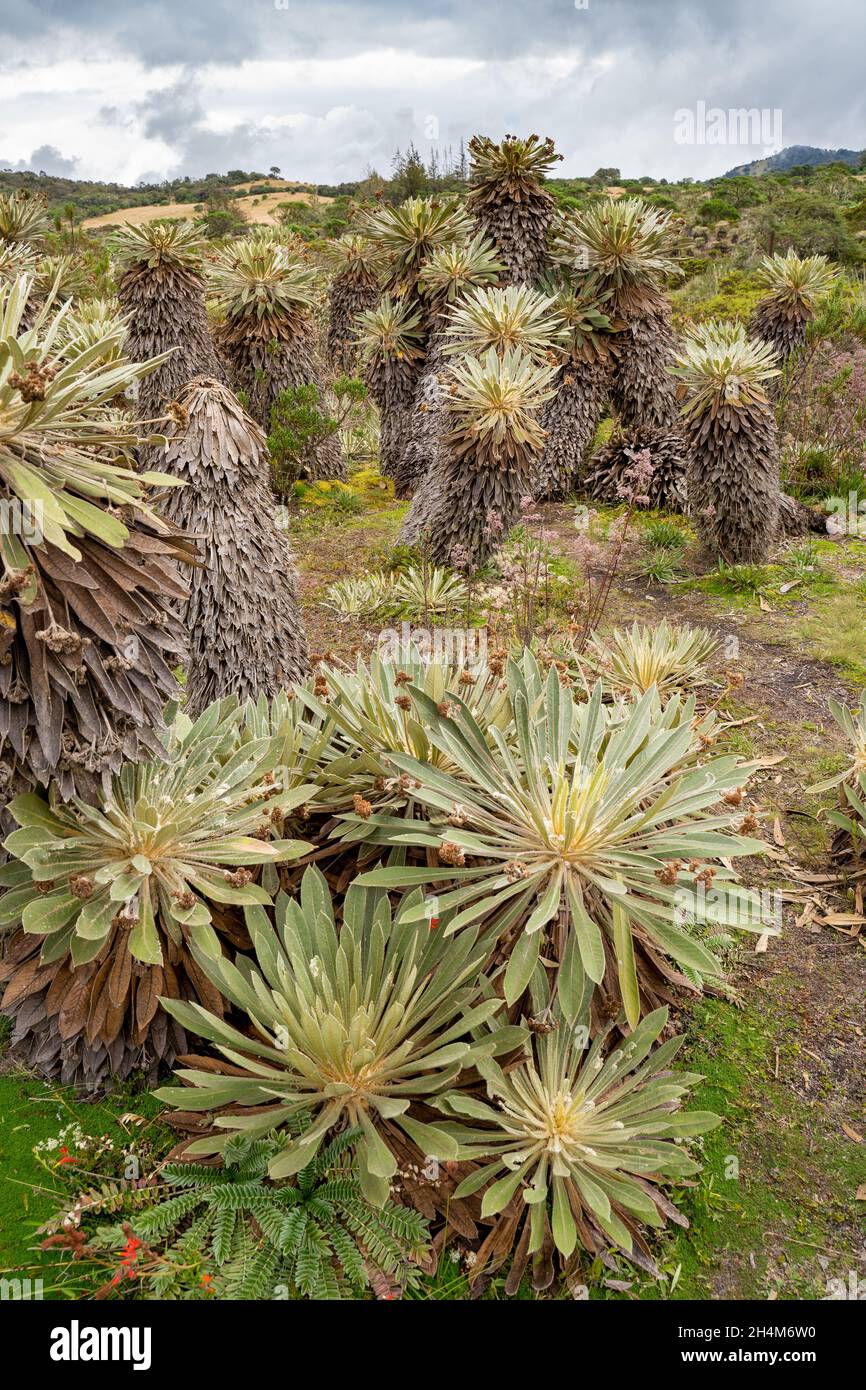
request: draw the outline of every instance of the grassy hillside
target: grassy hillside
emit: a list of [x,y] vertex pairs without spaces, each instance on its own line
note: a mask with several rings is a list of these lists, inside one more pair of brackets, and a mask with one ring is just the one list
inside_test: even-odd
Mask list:
[[[290,204],[300,203],[310,206],[329,205],[333,200],[286,183],[276,191],[263,193],[252,191],[250,185],[238,186],[234,207],[247,222],[276,225],[281,221],[280,209]],[[97,230],[126,223],[137,225],[163,218],[186,218],[204,212],[203,204],[190,205],[184,202],[152,203],[118,210],[85,220],[82,225],[85,230]],[[272,181],[266,186],[273,187]]]
[[[737,171],[704,182],[622,178],[617,168],[601,169],[587,177],[550,179],[546,186],[563,208],[582,209],[599,198],[638,196],[682,219],[681,263],[687,277],[705,271],[709,264],[732,254],[741,257],[792,247],[801,254],[825,254],[853,268],[866,264],[866,173],[843,161],[749,174]],[[348,227],[353,205],[377,200],[396,203],[408,196],[465,191],[466,183],[457,172],[442,176],[406,159],[397,162],[392,178],[383,178],[374,172],[360,182],[315,187],[283,178],[239,170],[136,187],[83,182],[27,173],[0,171],[0,194],[21,186],[43,197],[59,226],[74,224],[96,233],[123,221],[139,222],[186,216],[203,223],[211,236],[237,233],[247,222],[273,225],[281,220],[281,206],[292,207],[285,219],[308,240],[339,235]]]

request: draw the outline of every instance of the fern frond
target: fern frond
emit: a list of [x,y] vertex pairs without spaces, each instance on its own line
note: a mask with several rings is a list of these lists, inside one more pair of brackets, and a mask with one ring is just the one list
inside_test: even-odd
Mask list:
[[307,1222],[303,1240],[298,1249],[295,1264],[295,1281],[300,1292],[312,1298],[321,1297],[321,1292],[323,1277],[323,1262],[328,1261],[331,1255],[330,1247],[314,1223]]
[[174,1186],[186,1187],[199,1186],[217,1186],[226,1182],[226,1175],[221,1167],[192,1164],[172,1164],[165,1167],[162,1171],[162,1175],[166,1181]]
[[334,1220],[326,1226],[326,1233],[334,1252],[349,1283],[356,1291],[360,1292],[367,1288],[369,1283],[365,1261],[353,1238],[338,1221]]
[[252,1205],[270,1201],[270,1194],[260,1181],[253,1180],[246,1182],[224,1183],[217,1188],[200,1195],[216,1210],[242,1210]]
[[219,1265],[223,1264],[230,1256],[232,1240],[239,1215],[235,1209],[217,1210],[213,1225],[212,1248],[215,1261]]
[[163,1237],[176,1228],[202,1201],[201,1193],[194,1190],[168,1199],[137,1216],[134,1225],[137,1234],[143,1238],[151,1239]]

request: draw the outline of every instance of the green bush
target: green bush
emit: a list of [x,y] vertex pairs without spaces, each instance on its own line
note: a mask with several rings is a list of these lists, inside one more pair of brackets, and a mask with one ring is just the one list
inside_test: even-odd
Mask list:
[[838,206],[834,205],[826,195],[802,190],[791,190],[750,213],[752,229],[759,244],[767,251],[792,249],[802,256],[822,254],[836,260],[852,264],[866,260],[866,252],[851,232]]
[[366,399],[366,389],[361,381],[343,377],[334,382],[332,389],[337,405],[335,415],[326,414],[317,387],[311,384],[289,389],[281,393],[271,410],[270,432],[267,439],[274,487],[283,496],[287,495],[303,475],[311,471],[317,448],[327,439],[339,431],[353,407]]
[[701,203],[698,215],[699,221],[711,225],[723,220],[733,222],[739,221],[740,214],[732,204],[718,197],[713,197]]
[[209,209],[199,223],[207,238],[212,240],[235,235],[245,230],[246,222],[238,213],[233,210],[225,208]]

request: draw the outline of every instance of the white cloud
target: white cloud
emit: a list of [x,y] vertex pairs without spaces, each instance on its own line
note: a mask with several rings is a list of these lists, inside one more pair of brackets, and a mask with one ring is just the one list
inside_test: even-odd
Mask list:
[[704,100],[708,106],[782,108],[785,144],[866,145],[866,100],[858,59],[866,43],[866,9],[860,0],[762,0],[727,0],[726,6],[696,5],[693,0],[591,0],[589,9],[577,11],[567,0],[512,4],[480,0],[471,8],[452,0],[440,0],[435,9],[388,0],[327,1],[316,5],[291,0],[289,11],[276,11],[271,0],[184,0],[183,7],[158,0],[108,6],[88,0],[24,0],[0,18],[1,68],[0,119],[5,157],[28,162],[38,148],[51,144],[61,160],[77,160],[78,176],[133,181],[154,170],[162,176],[277,164],[290,176],[328,182],[359,177],[368,163],[386,170],[395,149],[413,139],[423,150],[429,118],[436,117],[440,143],[453,143],[479,129],[496,136],[512,130],[552,134],[564,156],[561,173],[579,174],[612,164],[633,175],[705,177],[764,153],[757,147],[682,146],[674,140],[675,112]]

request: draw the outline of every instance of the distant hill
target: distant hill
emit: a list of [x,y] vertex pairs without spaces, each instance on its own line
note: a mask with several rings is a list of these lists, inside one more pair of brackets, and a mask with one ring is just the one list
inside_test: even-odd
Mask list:
[[763,159],[755,160],[727,171],[725,178],[744,175],[759,175],[770,172],[784,173],[799,166],[816,166],[840,162],[857,169],[866,155],[866,151],[843,149],[830,150],[816,147],[795,145],[786,148]]
[[[162,206],[167,209],[179,204],[185,204],[190,215],[197,204],[208,205],[212,200],[240,194],[270,195],[274,189],[286,189],[288,200],[296,201],[295,194],[316,192],[313,186],[254,172],[232,170],[225,174],[210,173],[196,179],[184,178],[149,184],[141,183],[135,186],[70,179],[27,171],[0,170],[0,195],[22,187],[44,196],[50,213],[65,215],[65,206],[72,204],[78,221],[100,219],[117,212],[140,207]],[[180,215],[175,211],[166,215]]]
[[[239,215],[249,222],[268,225],[278,225],[280,220],[279,208],[288,203],[326,205],[333,202],[333,198],[320,196],[287,181],[268,180],[266,184],[258,185],[245,184],[232,186],[231,191],[236,199],[235,206]],[[80,225],[86,230],[102,229],[127,223],[138,225],[160,219],[182,219],[194,216],[197,205],[179,202],[145,204],[127,207],[95,217],[85,219]],[[271,189],[277,187],[279,191],[262,193],[264,187]]]

